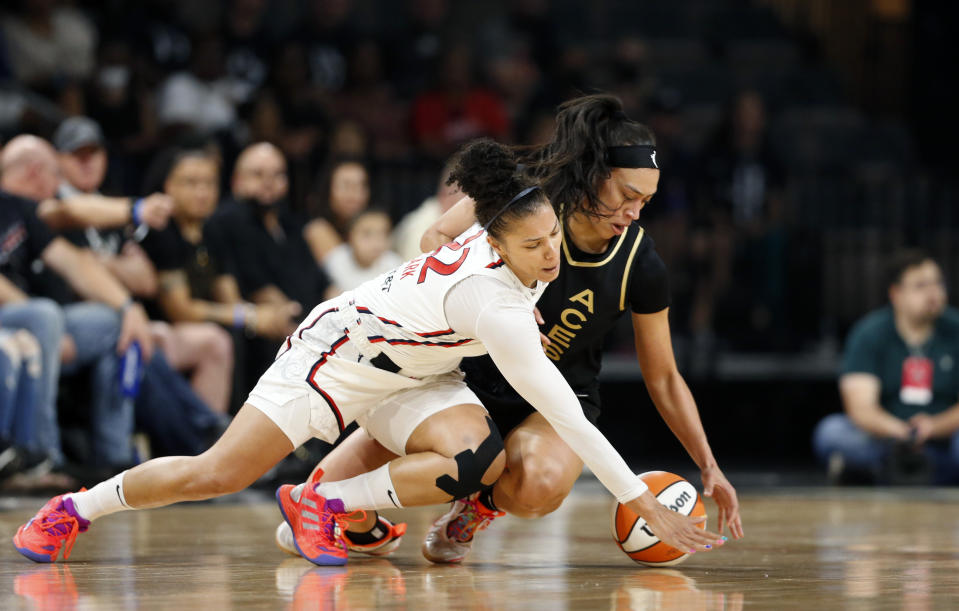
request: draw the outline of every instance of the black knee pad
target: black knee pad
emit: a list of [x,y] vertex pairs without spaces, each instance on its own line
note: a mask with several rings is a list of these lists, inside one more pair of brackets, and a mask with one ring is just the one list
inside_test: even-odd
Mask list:
[[444,475],[436,479],[436,484],[438,488],[451,495],[453,499],[464,498],[484,488],[482,477],[505,447],[502,437],[491,419],[487,415],[486,419],[490,432],[475,451],[467,450],[461,452],[454,457],[457,464],[459,480],[455,479],[449,475]]

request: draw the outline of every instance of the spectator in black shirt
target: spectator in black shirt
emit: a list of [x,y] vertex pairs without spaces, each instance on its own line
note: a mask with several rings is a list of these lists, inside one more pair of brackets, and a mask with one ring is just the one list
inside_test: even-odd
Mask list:
[[[268,143],[259,143],[246,147],[237,160],[231,182],[233,200],[224,204],[206,227],[207,234],[213,242],[220,244],[235,262],[235,273],[243,296],[257,304],[274,306],[290,312],[306,312],[338,292],[314,258],[304,236],[305,221],[290,210],[288,203],[289,184],[286,161],[280,150]],[[275,341],[253,338],[244,342],[244,386],[251,386],[275,358],[276,348]]]
[[[77,246],[90,248],[97,254],[103,264],[137,297],[152,298],[157,288],[156,271],[136,241],[134,233],[142,237],[148,228],[143,218],[146,211],[148,217],[156,216],[155,226],[161,228],[166,225],[173,204],[166,195],[159,194],[150,198],[131,198],[130,218],[111,227],[97,226],[88,222],[64,235]],[[69,206],[70,198],[80,195],[98,194],[107,172],[108,160],[103,133],[98,123],[87,117],[72,117],[60,123],[53,137],[53,143],[57,150],[59,167],[62,178],[58,191],[59,199],[69,202],[60,206]],[[56,228],[57,224],[46,215],[45,221]]]
[[158,270],[159,283],[158,302],[163,316],[177,328],[186,323],[214,322],[229,328],[246,331],[248,336],[268,338],[276,343],[292,331],[296,324],[292,317],[300,313],[299,304],[249,303],[242,299],[234,262],[225,244],[234,237],[223,239],[215,232],[206,232],[207,221],[216,209],[219,192],[219,163],[217,158],[205,150],[196,149],[171,152],[163,188],[174,200],[173,221],[162,231],[149,233],[141,244]]
[[[179,376],[169,368],[189,373],[192,388],[206,406],[219,413],[227,412],[233,361],[232,341],[228,333],[214,323],[187,323],[174,328],[163,322],[154,322],[151,326],[154,337],[168,362],[152,364],[147,372],[151,382],[158,377],[165,381],[159,385],[172,386],[171,378]],[[154,194],[146,198],[130,198],[132,220],[113,227],[100,227],[89,224],[63,235],[75,245],[91,249],[108,269],[132,293],[141,298],[154,298],[158,285],[156,269],[138,242],[149,229],[148,220],[159,229],[165,228],[173,206],[171,198],[164,194]],[[84,196],[95,196],[106,175],[107,159],[102,131],[96,122],[86,117],[71,117],[61,123],[54,135],[63,180],[59,189],[60,197],[69,198],[67,205]],[[144,397],[137,402],[139,416],[158,411],[169,417],[172,400],[165,396],[166,408],[157,409],[142,403],[154,401],[153,397]],[[180,402],[189,405],[199,403],[198,398],[187,392]],[[154,439],[154,444],[169,445],[169,440]],[[80,204],[86,204],[89,197],[80,199]],[[167,438],[171,431],[165,430]]]
[[237,278],[243,295],[256,303],[288,304],[293,301],[305,312],[336,293],[327,276],[312,255],[303,233],[306,221],[289,210],[286,199],[289,189],[286,161],[278,148],[268,143],[256,143],[243,150],[237,160],[232,179],[233,201],[221,207],[206,229],[226,246],[235,262]]

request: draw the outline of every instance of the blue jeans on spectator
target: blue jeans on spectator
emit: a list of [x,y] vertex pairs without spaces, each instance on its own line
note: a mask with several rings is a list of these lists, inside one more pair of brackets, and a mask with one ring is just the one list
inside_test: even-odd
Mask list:
[[0,328],[0,438],[25,448],[34,442],[34,427],[41,390],[40,382],[41,364],[41,354],[39,344],[31,334],[25,340],[16,336],[27,331]]
[[55,302],[49,299],[39,298],[20,303],[7,304],[0,307],[0,326],[11,328],[21,328],[30,332],[39,342],[41,350],[41,361],[37,406],[33,421],[34,428],[31,442],[26,445],[28,449],[46,454],[59,466],[63,461],[56,407],[56,402],[60,370],[60,347],[65,327],[65,319],[63,309]]
[[116,349],[121,323],[120,313],[101,303],[81,302],[64,306],[67,333],[75,340],[77,356],[71,363],[63,365],[63,374],[69,375],[86,366],[92,366],[90,413],[92,462],[104,466],[126,466],[134,463],[133,447],[131,441],[134,428],[134,402],[121,393],[119,382],[119,356]]
[[[876,437],[859,428],[844,414],[837,413],[827,416],[816,426],[813,436],[813,446],[816,457],[823,463],[827,463],[833,453],[838,452],[849,467],[880,477],[894,444],[892,440]],[[934,467],[934,481],[938,484],[952,484],[959,483],[959,430],[949,438],[941,440],[932,440],[923,445],[923,451]]]

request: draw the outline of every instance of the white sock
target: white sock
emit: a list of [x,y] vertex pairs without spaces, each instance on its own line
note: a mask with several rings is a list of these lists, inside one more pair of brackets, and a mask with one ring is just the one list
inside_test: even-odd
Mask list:
[[359,509],[371,510],[402,507],[392,482],[389,471],[389,463],[371,472],[345,480],[334,482],[321,482],[316,489],[319,494],[329,499],[341,499],[348,513]]
[[126,470],[109,479],[98,484],[88,491],[79,492],[65,495],[72,499],[75,509],[80,516],[90,521],[106,515],[133,508],[126,504],[123,492],[122,483]]

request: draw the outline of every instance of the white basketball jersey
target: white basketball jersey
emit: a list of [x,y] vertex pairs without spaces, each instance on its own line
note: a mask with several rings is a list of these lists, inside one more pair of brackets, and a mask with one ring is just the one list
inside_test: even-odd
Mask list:
[[[475,225],[454,240],[432,252],[417,257],[343,295],[348,303],[348,320],[345,330],[353,343],[368,357],[383,352],[408,375],[423,376],[451,371],[457,367],[462,357],[486,354],[486,349],[478,339],[455,333],[448,323],[444,307],[446,295],[456,284],[472,276],[482,275],[498,279],[507,290],[514,291],[529,304],[530,313],[547,284],[539,281],[535,288],[525,287],[487,242],[487,233],[479,225]],[[476,303],[478,312],[486,303]]]

